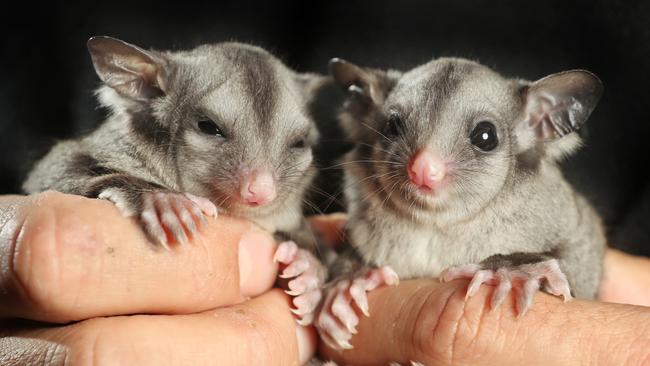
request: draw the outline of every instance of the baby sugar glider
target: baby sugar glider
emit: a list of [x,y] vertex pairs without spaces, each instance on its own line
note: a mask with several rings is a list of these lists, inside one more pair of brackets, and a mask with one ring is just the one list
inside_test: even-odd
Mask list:
[[331,269],[333,279],[315,323],[324,339],[333,348],[351,348],[350,339],[359,320],[351,303],[368,315],[366,293],[380,285],[397,283],[398,278],[439,277],[444,281],[471,277],[466,296],[473,296],[483,282],[496,285],[491,298],[491,308],[497,308],[511,290],[515,293],[517,311],[521,316],[530,308],[534,294],[539,289],[565,297],[595,298],[601,277],[605,239],[600,219],[587,201],[566,182],[557,162],[581,145],[576,131],[584,124],[599,100],[603,89],[600,80],[589,71],[577,70],[556,73],[534,82],[506,78],[479,63],[457,58],[440,58],[404,73],[363,68],[339,59],[329,62],[333,78],[350,94],[339,116],[346,134],[355,146],[344,158],[345,192],[349,210],[348,234],[350,246]]
[[[165,52],[143,49],[111,37],[92,37],[87,44],[95,70],[104,84],[96,91],[101,104],[112,113],[99,128],[85,137],[58,143],[33,169],[23,187],[27,193],[53,190],[113,201],[124,215],[137,217],[151,241],[167,248],[172,243],[185,244],[205,222],[205,215],[217,215],[217,207],[231,215],[252,220],[269,231],[286,233],[290,237],[303,229],[302,203],[304,193],[316,172],[312,164],[312,148],[319,135],[306,107],[323,77],[310,74],[298,74],[261,48],[239,43],[222,43],[203,45],[189,51]],[[286,264],[285,277],[297,277],[300,287],[291,291],[294,296],[306,295],[322,281],[324,275],[315,258],[291,242],[285,242],[277,249],[276,260]],[[298,308],[298,313],[310,313],[310,306]]]

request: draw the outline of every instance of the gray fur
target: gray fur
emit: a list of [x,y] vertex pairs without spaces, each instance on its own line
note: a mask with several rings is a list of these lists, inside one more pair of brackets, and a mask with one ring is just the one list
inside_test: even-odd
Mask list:
[[[270,231],[290,231],[299,227],[302,216],[302,197],[315,172],[312,163],[312,147],[316,142],[318,133],[306,108],[314,87],[322,78],[315,75],[295,73],[266,51],[254,46],[237,43],[221,43],[201,46],[190,51],[172,52],[146,51],[121,41],[106,37],[95,37],[88,42],[97,73],[104,82],[97,92],[101,104],[110,109],[111,115],[98,129],[83,138],[58,143],[34,168],[23,187],[28,194],[50,189],[97,198],[102,191],[116,189],[130,197],[130,204],[137,213],[139,192],[160,189],[190,193],[208,198],[227,213],[253,220]],[[262,163],[272,167],[278,179],[278,197],[268,205],[252,208],[234,204],[232,192],[237,190],[238,167]],[[217,121],[227,139],[202,134],[196,124],[203,116]],[[305,138],[305,148],[290,148],[295,141]]]
[[[566,182],[557,164],[557,160],[577,148],[580,142],[575,130],[583,124],[595,106],[602,91],[600,81],[589,72],[577,71],[554,75],[534,83],[505,78],[484,66],[464,59],[437,59],[404,73],[352,67],[336,59],[331,68],[335,79],[352,94],[342,110],[341,121],[355,147],[345,158],[345,192],[349,208],[348,233],[352,246],[364,264],[376,266],[389,265],[403,278],[438,276],[446,267],[498,259],[500,263],[557,258],[570,283],[575,297],[595,298],[600,280],[605,239],[599,217],[583,197]],[[420,147],[433,150],[452,164],[451,181],[433,197],[420,196],[409,182],[406,168],[410,158]],[[476,150],[469,142],[468,135],[474,125],[483,120],[492,121],[497,126],[500,143],[496,149],[487,153]],[[403,133],[389,139],[384,133],[389,114],[400,114],[404,125]],[[353,262],[355,255],[344,255],[340,262]],[[337,263],[339,274],[342,268],[357,268],[350,264]],[[542,104],[544,113],[532,110]]]

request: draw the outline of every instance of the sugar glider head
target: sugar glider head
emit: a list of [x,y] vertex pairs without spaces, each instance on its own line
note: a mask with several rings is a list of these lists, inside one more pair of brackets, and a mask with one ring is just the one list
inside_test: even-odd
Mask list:
[[150,164],[164,165],[176,186],[185,191],[210,198],[219,206],[244,217],[259,217],[276,213],[288,200],[302,194],[313,174],[312,147],[317,141],[317,132],[307,108],[315,89],[323,78],[315,75],[296,73],[263,49],[239,43],[223,43],[203,45],[191,50],[177,52],[146,50],[111,37],[92,37],[87,44],[96,71],[103,83],[98,92],[101,103],[111,109],[116,118],[122,118],[141,143],[152,151]]
[[375,196],[378,203],[406,216],[426,217],[447,215],[447,219],[463,219],[484,208],[505,187],[518,184],[524,176],[532,174],[543,163],[554,164],[557,159],[573,151],[581,142],[576,132],[586,121],[598,102],[603,90],[600,80],[589,71],[575,70],[553,74],[534,82],[506,78],[479,63],[457,58],[440,58],[403,73],[363,68],[340,59],[334,59],[329,63],[332,76],[349,94],[341,114],[341,121],[350,139],[357,144],[347,168],[364,188],[363,192]]

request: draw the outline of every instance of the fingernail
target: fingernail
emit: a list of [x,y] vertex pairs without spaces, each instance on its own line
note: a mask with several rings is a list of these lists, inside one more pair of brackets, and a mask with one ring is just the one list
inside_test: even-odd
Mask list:
[[300,326],[298,325],[296,328],[297,345],[298,351],[299,364],[305,364],[311,359],[315,352],[316,348],[316,340],[313,328]]
[[239,242],[239,264],[240,288],[243,296],[254,296],[262,293],[272,287],[277,275],[277,263],[273,263],[273,256],[275,249],[274,241],[269,233],[255,228],[251,228],[242,235]]

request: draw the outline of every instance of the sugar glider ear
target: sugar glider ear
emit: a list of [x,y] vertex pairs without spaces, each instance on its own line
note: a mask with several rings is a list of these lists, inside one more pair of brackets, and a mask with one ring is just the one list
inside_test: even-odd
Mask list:
[[525,117],[521,128],[530,139],[545,143],[550,154],[556,153],[561,154],[570,152],[579,145],[580,141],[577,135],[571,133],[580,129],[595,108],[603,92],[603,85],[597,76],[586,70],[572,70],[549,75],[529,85],[526,90],[525,107]]
[[87,46],[96,72],[102,81],[123,96],[139,100],[145,100],[163,95],[166,87],[166,76],[165,61],[158,55],[117,39],[105,36],[99,36],[88,39]]
[[573,70],[550,75],[535,82],[528,88],[526,100],[526,119],[529,127],[533,129],[538,140],[553,140],[564,136],[579,129],[586,121],[596,106],[603,92],[603,85],[597,76],[585,70]]
[[330,72],[336,82],[353,96],[365,101],[371,101],[378,105],[383,101],[395,82],[394,78],[390,78],[390,72],[363,68],[339,58],[332,58],[329,63]]

